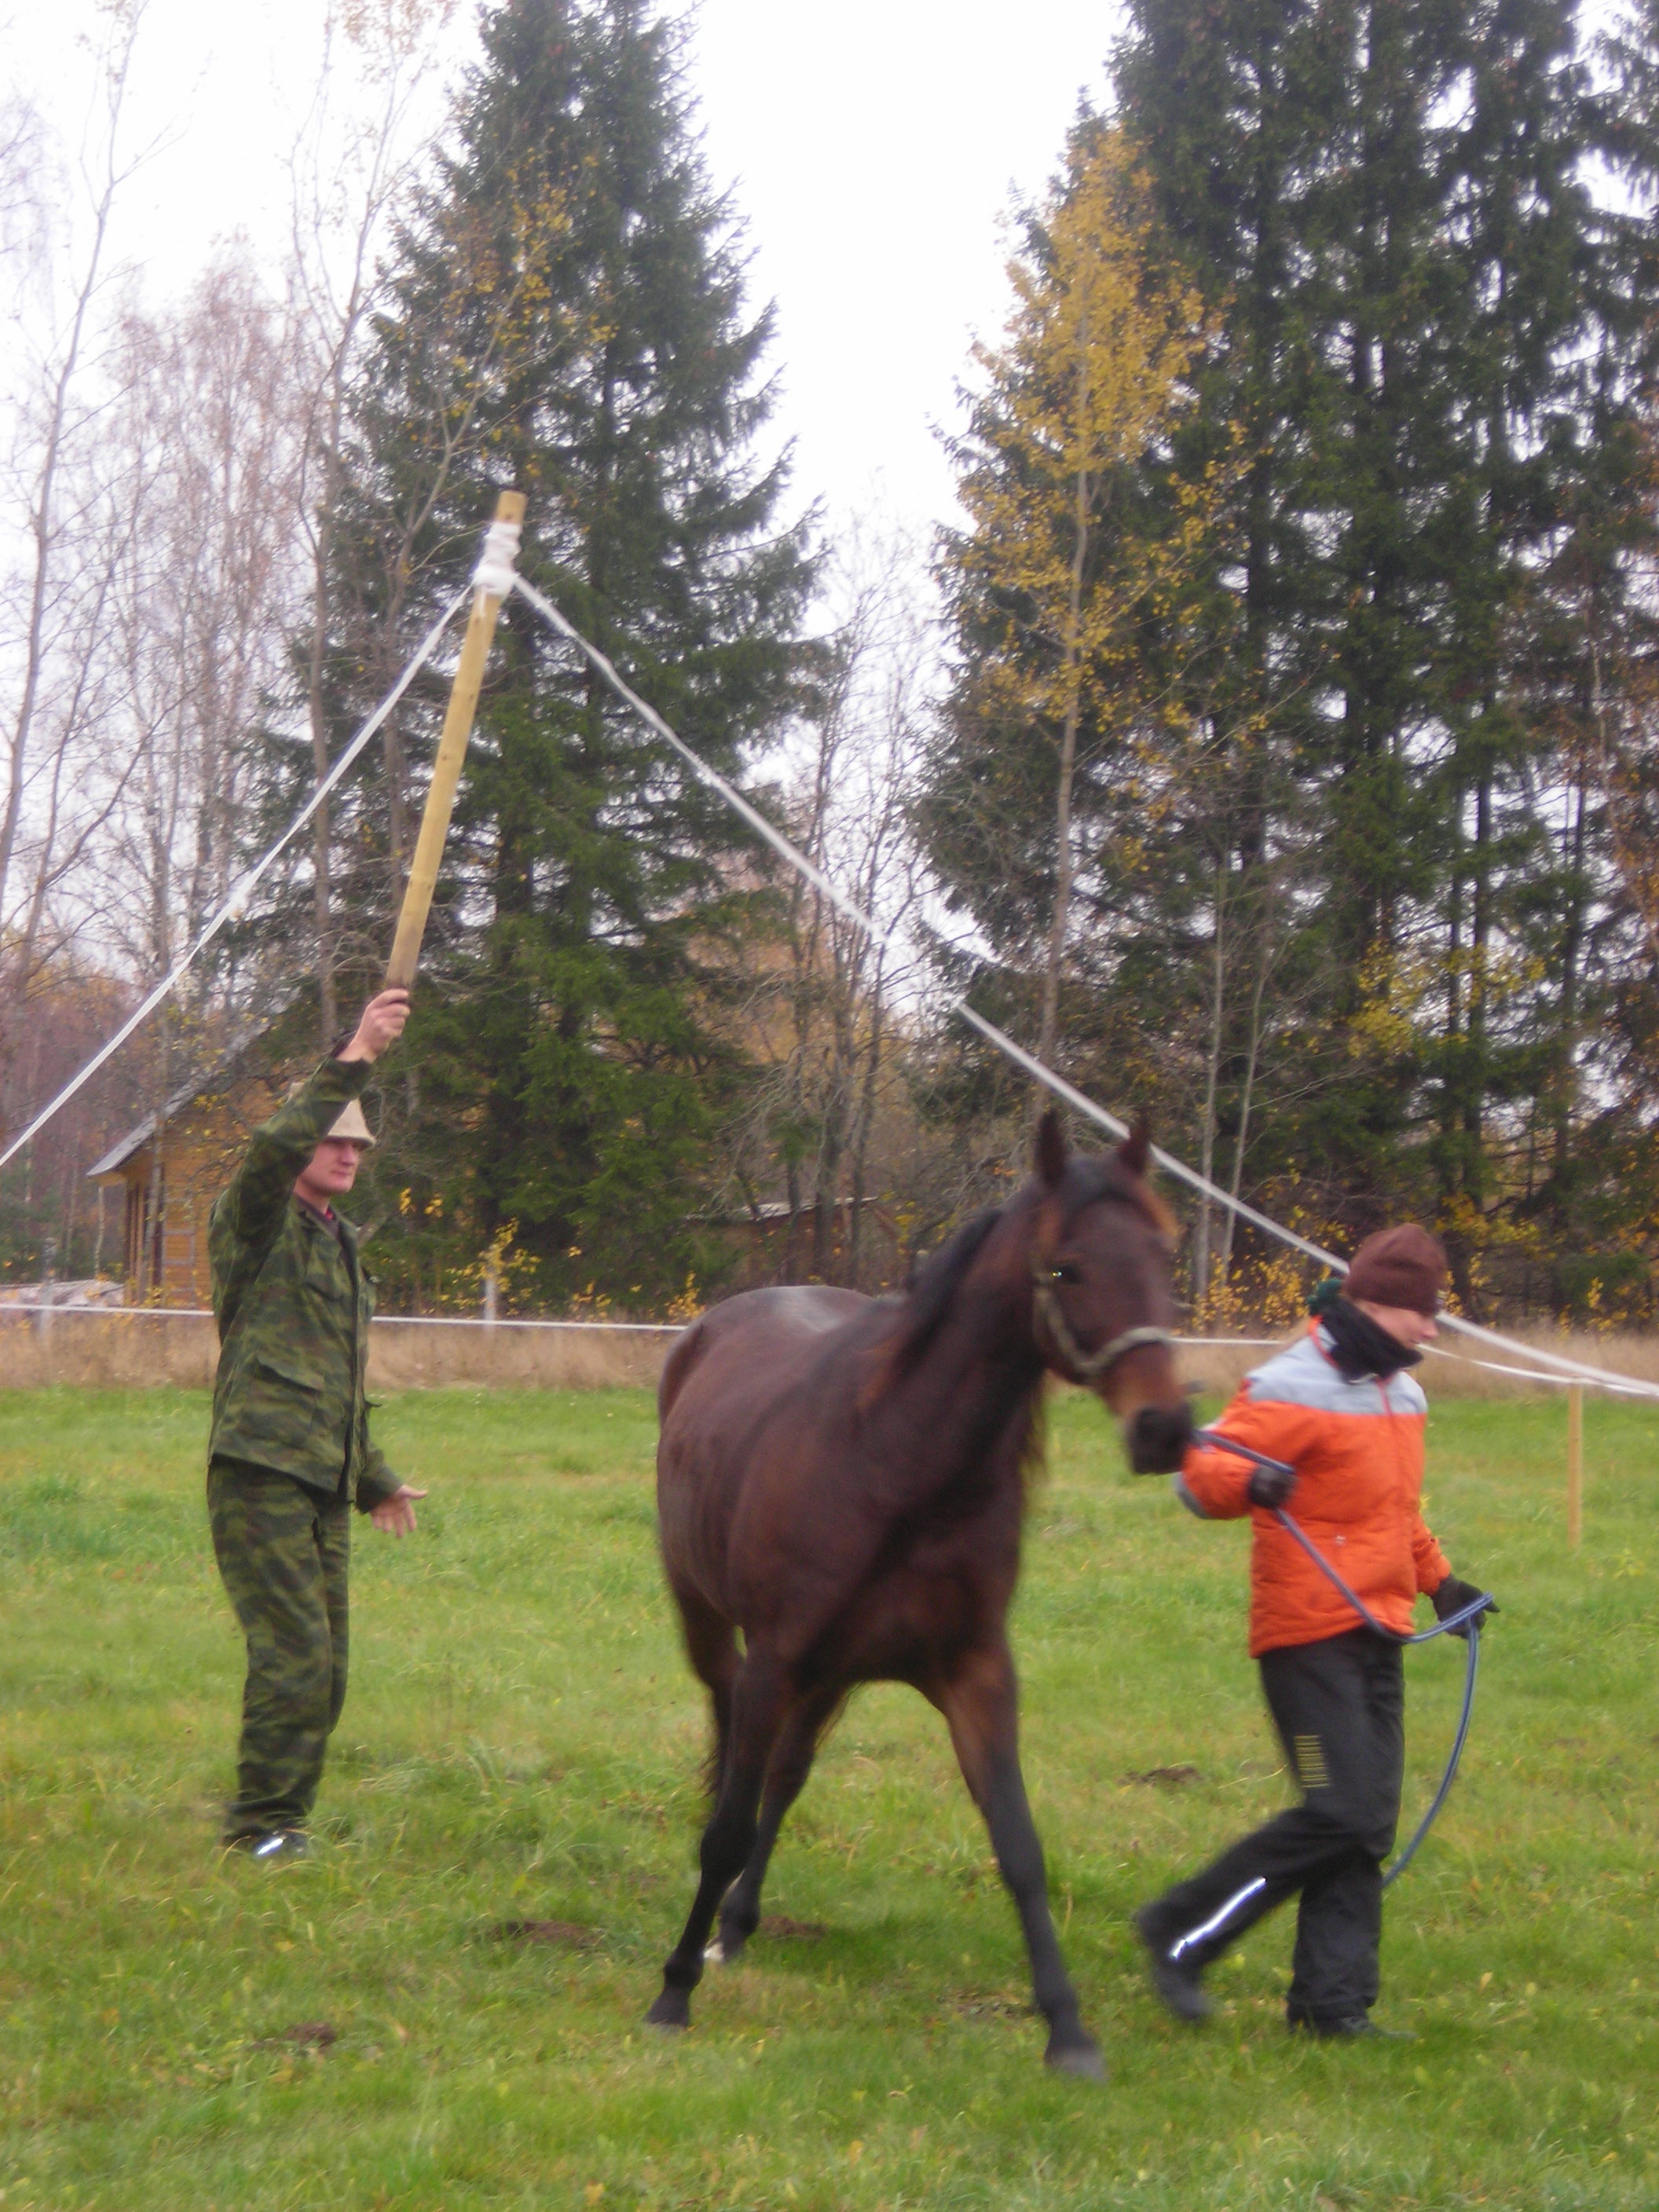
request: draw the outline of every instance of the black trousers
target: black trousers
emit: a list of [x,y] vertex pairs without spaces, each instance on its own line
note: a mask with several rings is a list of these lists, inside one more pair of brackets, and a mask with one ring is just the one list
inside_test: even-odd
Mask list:
[[1218,1956],[1253,1923],[1294,1893],[1301,1897],[1287,2014],[1292,2024],[1352,2018],[1368,2013],[1378,1993],[1382,1863],[1393,1847],[1403,1774],[1403,1676],[1401,1646],[1362,1627],[1326,1640],[1265,1652],[1259,1662],[1267,1702],[1304,1800],[1237,1844],[1200,1874],[1168,1891],[1143,1917],[1149,1941],[1199,1967]]

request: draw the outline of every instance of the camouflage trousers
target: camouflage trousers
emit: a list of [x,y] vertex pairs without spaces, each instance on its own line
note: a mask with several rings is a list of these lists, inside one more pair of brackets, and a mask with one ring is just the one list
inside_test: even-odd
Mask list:
[[207,1475],[210,1520],[218,1568],[246,1638],[247,1653],[236,1794],[225,1815],[226,1843],[306,1825],[319,1788],[327,1741],[341,1714],[347,1684],[349,1508],[345,1499],[308,1488],[284,1473],[216,1456]]

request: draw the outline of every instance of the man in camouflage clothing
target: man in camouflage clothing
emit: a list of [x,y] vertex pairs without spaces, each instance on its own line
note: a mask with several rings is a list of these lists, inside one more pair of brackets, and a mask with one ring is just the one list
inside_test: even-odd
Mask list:
[[408,993],[389,989],[369,1002],[349,1042],[321,1066],[254,1135],[235,1177],[213,1206],[210,1235],[214,1305],[221,1346],[213,1413],[207,1492],[218,1567],[247,1642],[247,1664],[236,1796],[226,1815],[225,1841],[268,1863],[302,1856],[328,1738],[341,1713],[347,1680],[349,1516],[353,1505],[396,1536],[414,1531],[418,1492],[402,1485],[369,1439],[365,1381],[373,1292],[354,1229],[332,1206],[353,1185],[362,1155],[374,1141],[358,1102],[373,1063],[401,1033],[409,1014]]

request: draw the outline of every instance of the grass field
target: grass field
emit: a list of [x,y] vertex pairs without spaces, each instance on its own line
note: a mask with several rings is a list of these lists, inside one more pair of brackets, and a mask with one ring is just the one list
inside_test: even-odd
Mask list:
[[[1073,1398],[1055,1409],[1052,1476],[1035,1502],[1015,1636],[1025,1686],[1025,1761],[1070,1964],[1113,2072],[1104,2089],[1045,2074],[1014,1920],[933,1715],[896,1689],[855,1701],[783,1838],[768,1901],[783,1924],[702,1986],[690,2036],[664,2044],[640,2025],[689,1899],[704,1723],[659,1589],[648,1479],[654,1425],[645,1393],[410,1395],[378,1417],[394,1464],[434,1490],[419,1538],[398,1547],[358,1526],[352,1691],[323,1791],[317,1858],[276,1874],[216,1853],[214,1816],[232,1764],[240,1650],[210,1565],[202,1498],[203,1400],[163,1392],[0,1395],[0,2212],[278,2212],[378,2207],[1158,2208],[1161,2209],[1659,2206],[1658,1417],[1631,1405],[1589,1407],[1586,1543],[1575,1558],[1563,1540],[1561,1404],[1453,1401],[1433,1416],[1429,1513],[1456,1565],[1498,1590],[1470,1753],[1448,1814],[1388,1909],[1382,2018],[1417,2031],[1414,2044],[1338,2049],[1286,2038],[1279,2010],[1291,1931],[1279,1915],[1218,1977],[1224,2016],[1196,2032],[1165,2021],[1144,1989],[1127,1916],[1165,1880],[1283,1802],[1285,1785],[1243,1648],[1243,1530],[1201,1527],[1176,1510],[1164,1481],[1131,1481],[1097,1407]],[[1409,1820],[1439,1771],[1456,1705],[1462,1650],[1438,1644],[1410,1656]]]

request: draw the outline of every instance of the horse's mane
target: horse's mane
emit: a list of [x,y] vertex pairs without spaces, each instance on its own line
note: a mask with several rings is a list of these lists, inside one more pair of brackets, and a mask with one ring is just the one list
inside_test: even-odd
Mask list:
[[862,1398],[868,1407],[902,1379],[928,1351],[951,1310],[962,1283],[984,1243],[1002,1217],[1001,1208],[988,1208],[963,1225],[923,1262],[908,1290],[898,1329],[884,1346],[879,1365]]
[[988,1208],[967,1222],[922,1264],[909,1290],[903,1341],[911,1358],[920,1357],[927,1349],[949,1312],[961,1285],[978,1253],[1001,1218],[1001,1208]]

